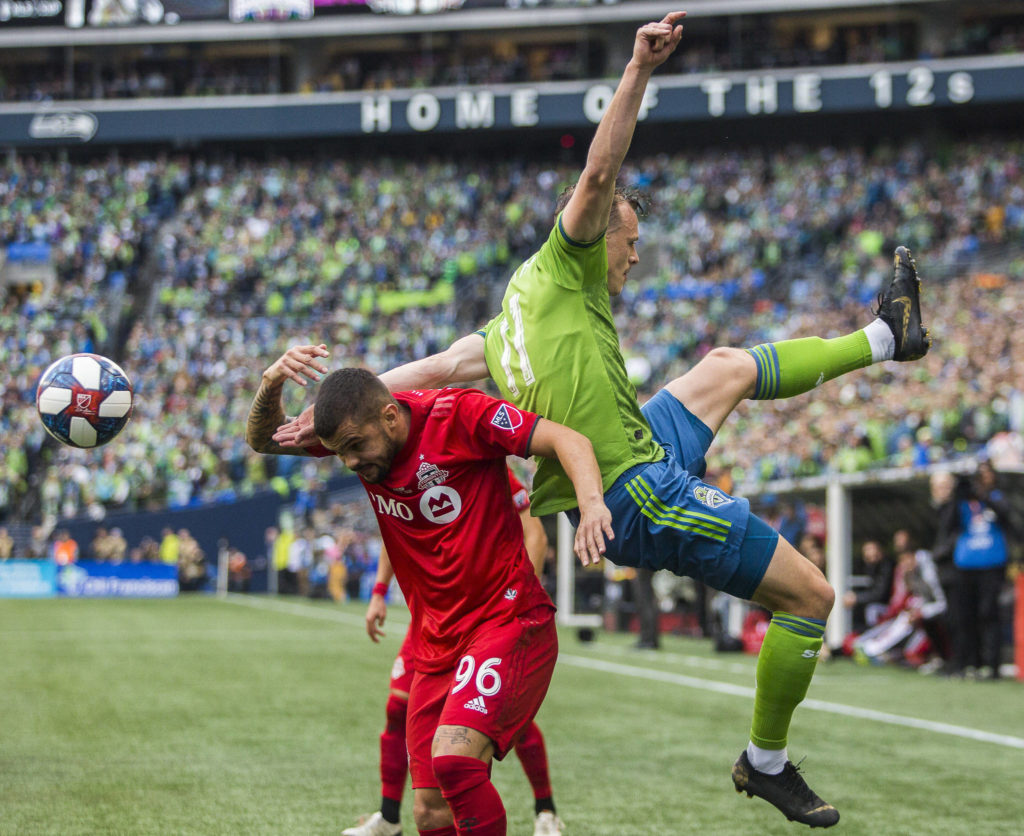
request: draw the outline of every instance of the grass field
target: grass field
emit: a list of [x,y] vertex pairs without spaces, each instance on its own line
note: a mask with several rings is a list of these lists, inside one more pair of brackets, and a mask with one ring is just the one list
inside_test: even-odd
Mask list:
[[[261,599],[190,597],[164,601],[88,600],[0,601],[0,834],[335,834],[378,803],[378,743],[389,672],[408,614],[395,607],[387,640],[375,647],[363,633],[362,606]],[[661,652],[631,650],[631,637],[603,634],[587,645],[565,630],[552,688],[538,718],[547,740],[556,799],[569,836],[632,836],[642,834],[778,834],[805,831],[759,800],[735,794],[728,769],[747,740],[754,666],[752,657],[715,654],[705,641],[668,638]],[[823,665],[797,718],[789,747],[815,789],[843,813],[835,834],[1024,834],[1024,688],[1020,684],[938,680],[899,670],[860,668],[842,660]],[[512,756],[493,773],[508,810],[510,835],[532,834],[532,796],[519,764]],[[403,821],[406,835],[415,834],[407,797]]]

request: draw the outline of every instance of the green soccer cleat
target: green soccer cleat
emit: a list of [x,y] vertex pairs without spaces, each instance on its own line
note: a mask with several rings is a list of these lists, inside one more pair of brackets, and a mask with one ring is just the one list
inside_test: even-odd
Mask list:
[[885,292],[879,294],[876,315],[883,320],[893,333],[895,341],[895,350],[893,359],[901,362],[920,359],[927,353],[931,345],[931,339],[928,329],[922,326],[920,304],[920,280],[917,273],[915,261],[906,247],[900,246],[895,249],[893,280]]
[[732,768],[732,778],[737,792],[746,792],[749,797],[757,795],[775,806],[790,820],[816,827],[830,827],[839,821],[839,813],[833,806],[825,802],[811,790],[802,777],[797,766],[787,761],[781,773],[774,775],[754,770],[744,750]]

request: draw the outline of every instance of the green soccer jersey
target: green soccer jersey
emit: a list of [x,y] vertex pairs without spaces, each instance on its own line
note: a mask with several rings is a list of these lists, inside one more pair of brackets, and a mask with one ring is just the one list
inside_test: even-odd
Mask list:
[[[506,290],[501,311],[485,328],[485,357],[490,374],[505,399],[519,407],[565,425],[588,437],[593,445],[606,492],[620,474],[636,464],[660,460],[664,454],[639,409],[635,388],[628,379],[611,311],[607,283],[607,251],[604,237],[585,245],[567,238],[559,218],[543,247],[516,270]],[[540,458],[531,499],[533,514],[540,516],[577,506],[573,485],[556,459]]]

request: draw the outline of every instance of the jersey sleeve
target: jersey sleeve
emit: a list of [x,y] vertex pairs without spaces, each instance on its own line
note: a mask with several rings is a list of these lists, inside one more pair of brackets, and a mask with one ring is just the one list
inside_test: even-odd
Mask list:
[[537,260],[537,266],[547,273],[556,284],[570,290],[581,290],[585,285],[597,282],[603,283],[607,281],[607,248],[604,234],[592,242],[579,242],[572,239],[566,234],[562,222],[562,216],[560,213],[548,239],[535,256]]
[[453,404],[451,424],[448,435],[450,443],[457,445],[468,455],[486,458],[514,455],[524,458],[528,455],[529,443],[540,416],[517,408],[508,402],[490,397],[476,390],[460,390]]

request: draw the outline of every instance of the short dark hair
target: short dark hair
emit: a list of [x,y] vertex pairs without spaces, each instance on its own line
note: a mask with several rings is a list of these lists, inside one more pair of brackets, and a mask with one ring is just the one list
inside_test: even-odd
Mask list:
[[329,374],[320,384],[314,406],[314,431],[320,439],[331,439],[343,423],[350,422],[361,424],[374,420],[379,414],[382,407],[394,400],[384,383],[374,374],[366,369],[354,368],[344,368]]
[[[617,186],[614,191],[613,208],[620,203],[625,202],[630,206],[639,218],[643,218],[648,215],[651,207],[651,200],[648,194],[637,188]],[[556,216],[564,210],[575,190],[577,184],[571,184],[562,191],[556,200]],[[614,230],[619,222],[617,213],[612,212],[609,221],[609,231]]]

